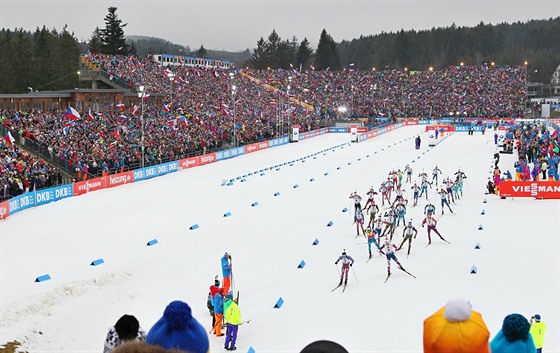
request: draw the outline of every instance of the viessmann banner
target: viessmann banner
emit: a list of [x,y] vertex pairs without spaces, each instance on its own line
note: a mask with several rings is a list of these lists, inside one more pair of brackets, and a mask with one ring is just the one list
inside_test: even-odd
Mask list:
[[500,183],[500,197],[528,197],[550,199],[560,199],[560,182],[552,181],[538,181],[534,182],[528,181],[505,181]]

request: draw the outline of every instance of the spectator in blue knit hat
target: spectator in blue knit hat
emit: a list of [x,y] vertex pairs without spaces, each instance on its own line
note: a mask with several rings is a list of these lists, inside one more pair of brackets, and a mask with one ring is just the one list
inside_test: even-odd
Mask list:
[[178,349],[192,353],[207,353],[209,349],[209,341],[207,333],[203,327],[196,319],[192,317],[191,308],[185,303],[181,301],[173,301],[166,307],[163,317],[159,319],[149,331],[147,336],[146,343],[154,345],[158,345],[164,348]]
[[536,348],[532,337],[529,333],[531,324],[522,314],[510,314],[504,318],[502,328],[490,343],[492,353],[536,353]]

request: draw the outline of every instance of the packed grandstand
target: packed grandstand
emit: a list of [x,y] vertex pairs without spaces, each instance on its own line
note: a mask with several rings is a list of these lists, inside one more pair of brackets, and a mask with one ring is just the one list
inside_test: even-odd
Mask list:
[[[67,114],[66,109],[49,111],[34,110],[28,111],[2,110],[0,116],[4,130],[12,133],[2,141],[0,160],[0,179],[2,183],[2,200],[33,190],[60,184],[62,179],[59,171],[13,144],[12,137],[24,137],[45,147],[51,154],[64,161],[63,168],[79,179],[139,168],[141,159],[141,135],[144,134],[145,164],[152,165],[287,135],[293,125],[298,125],[301,132],[317,130],[322,122],[340,119],[361,119],[369,126],[403,118],[432,119],[451,117],[464,120],[524,118],[526,71],[523,66],[455,66],[436,71],[386,70],[361,71],[350,68],[341,71],[287,70],[224,69],[220,67],[182,65],[164,66],[148,57],[88,54],[86,60],[94,67],[123,82],[135,91],[144,86],[144,99],[129,105],[121,104],[98,107],[97,111],[88,106],[75,114]],[[164,104],[156,104],[149,94],[164,96]]]

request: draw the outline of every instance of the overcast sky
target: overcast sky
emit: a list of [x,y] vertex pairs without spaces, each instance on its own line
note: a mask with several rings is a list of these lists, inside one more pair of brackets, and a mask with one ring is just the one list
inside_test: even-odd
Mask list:
[[116,6],[119,18],[128,24],[125,28],[125,35],[143,35],[161,38],[196,49],[203,45],[208,49],[239,51],[253,48],[260,37],[266,38],[274,28],[284,40],[296,36],[300,42],[305,36],[315,50],[321,32],[324,27],[335,41],[350,40],[359,36],[413,29],[418,30],[450,26],[453,22],[458,26],[472,27],[481,22],[493,24],[542,19],[560,16],[560,0],[434,0],[256,0],[210,0],[114,1],[92,0],[61,0],[57,1],[41,0],[0,0],[0,27],[12,29],[22,27],[28,31],[44,25],[59,30],[66,24],[79,40],[87,41],[96,26],[104,28],[104,19],[109,6]]

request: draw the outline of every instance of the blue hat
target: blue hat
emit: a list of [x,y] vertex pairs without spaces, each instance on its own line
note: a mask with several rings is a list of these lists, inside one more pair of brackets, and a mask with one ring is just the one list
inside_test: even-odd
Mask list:
[[207,353],[209,346],[209,341],[207,333],[203,326],[192,316],[190,307],[185,303],[181,301],[172,301],[166,308],[162,317],[153,326],[148,333],[146,340],[148,344],[158,345],[167,349],[177,349],[195,353]]
[[539,314],[535,314],[534,317],[535,320],[540,321],[541,320],[541,316]]

